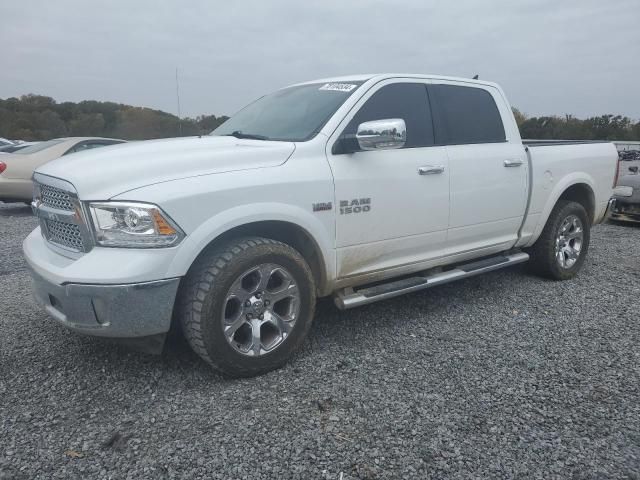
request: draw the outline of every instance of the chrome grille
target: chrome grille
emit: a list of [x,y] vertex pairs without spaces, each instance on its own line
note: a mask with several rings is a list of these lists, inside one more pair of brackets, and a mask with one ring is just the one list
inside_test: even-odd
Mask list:
[[60,210],[70,211],[74,210],[71,197],[69,193],[55,187],[43,184],[39,184],[40,192],[40,199],[43,205]]
[[71,224],[49,219],[43,219],[46,227],[48,241],[59,245],[63,247],[79,251],[83,251],[83,242],[81,232],[78,225]]
[[33,204],[34,212],[39,218],[42,234],[52,248],[62,254],[69,253],[72,258],[92,250],[92,236],[87,226],[86,219],[75,189],[72,184],[64,180],[43,175],[36,172],[34,176],[34,200]]

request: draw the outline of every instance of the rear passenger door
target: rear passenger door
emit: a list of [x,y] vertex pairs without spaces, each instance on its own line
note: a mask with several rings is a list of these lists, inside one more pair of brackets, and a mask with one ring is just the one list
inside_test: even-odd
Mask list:
[[527,197],[528,166],[517,128],[513,122],[504,124],[501,118],[512,119],[509,107],[498,89],[488,85],[438,81],[434,80],[429,90],[433,110],[436,143],[446,145],[449,164],[450,192],[450,210],[447,242],[452,254],[485,249],[497,250],[510,248],[515,241],[525,212]]

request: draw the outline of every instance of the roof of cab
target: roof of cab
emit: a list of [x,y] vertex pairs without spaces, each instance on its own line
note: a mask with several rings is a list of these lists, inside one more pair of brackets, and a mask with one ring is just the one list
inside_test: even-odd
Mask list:
[[499,86],[495,83],[482,80],[477,80],[469,78],[424,74],[392,73],[379,73],[375,74],[358,74],[336,77],[323,78],[299,83],[294,85],[301,85],[319,83],[336,83],[353,81],[354,82],[365,82],[371,80],[377,81],[394,78],[406,78],[429,79],[453,81],[497,87]]

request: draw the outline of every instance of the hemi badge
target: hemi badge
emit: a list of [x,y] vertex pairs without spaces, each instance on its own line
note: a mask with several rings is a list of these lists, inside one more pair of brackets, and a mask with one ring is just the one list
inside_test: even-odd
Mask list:
[[313,209],[314,212],[332,210],[332,202],[322,202],[320,203],[315,203],[312,205]]

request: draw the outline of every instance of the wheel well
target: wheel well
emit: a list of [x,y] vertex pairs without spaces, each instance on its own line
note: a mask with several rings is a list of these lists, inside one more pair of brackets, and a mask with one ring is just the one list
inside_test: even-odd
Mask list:
[[560,200],[564,200],[573,201],[581,204],[585,209],[591,222],[593,223],[595,212],[595,196],[591,188],[587,185],[582,183],[573,185],[563,192],[559,199]]
[[283,221],[262,221],[247,224],[235,227],[220,235],[208,244],[204,251],[215,245],[237,238],[251,236],[263,237],[282,242],[287,244],[297,250],[303,257],[311,269],[317,289],[322,293],[326,280],[325,265],[319,248],[315,240],[307,231],[295,224]]

